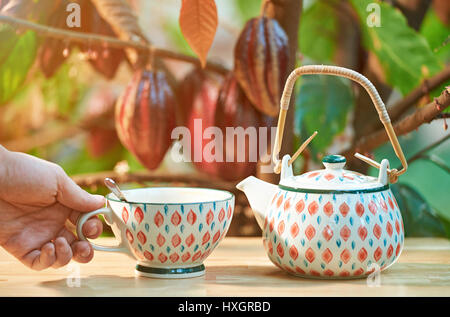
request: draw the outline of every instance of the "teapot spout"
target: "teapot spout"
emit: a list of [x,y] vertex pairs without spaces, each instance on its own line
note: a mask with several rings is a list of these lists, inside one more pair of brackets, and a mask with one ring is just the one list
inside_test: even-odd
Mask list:
[[263,229],[264,224],[264,220],[266,211],[271,199],[275,193],[278,187],[272,184],[261,180],[253,176],[249,176],[238,184],[237,183],[236,188],[244,192],[247,198],[254,213],[256,219],[259,226]]

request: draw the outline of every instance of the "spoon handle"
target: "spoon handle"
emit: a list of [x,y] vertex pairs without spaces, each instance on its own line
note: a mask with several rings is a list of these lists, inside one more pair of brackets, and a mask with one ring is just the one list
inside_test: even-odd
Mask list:
[[127,200],[124,195],[121,191],[117,184],[116,185],[115,181],[110,178],[105,178],[104,182],[107,187],[121,200],[123,201],[127,201]]

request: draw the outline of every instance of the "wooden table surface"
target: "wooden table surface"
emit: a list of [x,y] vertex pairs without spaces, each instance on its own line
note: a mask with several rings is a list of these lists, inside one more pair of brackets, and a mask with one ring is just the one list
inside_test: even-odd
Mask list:
[[[381,274],[379,287],[368,286],[366,279],[341,281],[312,280],[294,277],[280,270],[271,263],[266,255],[260,238],[226,238],[210,256],[206,261],[206,274],[202,277],[178,280],[166,280],[135,277],[133,260],[122,254],[102,252],[97,252],[91,262],[86,264],[70,264],[66,267],[38,272],[28,269],[0,248],[0,296],[186,296],[362,296],[450,296],[450,241],[445,239],[415,238],[406,239],[405,247],[398,262]],[[80,273],[79,288],[71,278],[78,269]],[[112,239],[105,239],[99,243],[113,244]]]

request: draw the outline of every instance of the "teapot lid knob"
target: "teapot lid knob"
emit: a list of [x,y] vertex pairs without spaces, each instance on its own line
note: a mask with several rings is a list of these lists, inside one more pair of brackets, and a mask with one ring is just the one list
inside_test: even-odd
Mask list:
[[323,158],[322,161],[326,169],[341,169],[345,166],[346,162],[346,158],[344,156],[340,155],[328,155]]

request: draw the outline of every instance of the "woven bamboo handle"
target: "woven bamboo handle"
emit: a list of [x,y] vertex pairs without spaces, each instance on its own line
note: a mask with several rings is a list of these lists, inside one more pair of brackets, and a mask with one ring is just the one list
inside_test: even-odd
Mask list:
[[399,171],[395,169],[390,170],[389,174],[390,182],[395,183],[400,175],[407,171],[407,162],[404,155],[393,128],[385,106],[373,84],[363,75],[350,69],[335,66],[319,65],[309,65],[297,68],[291,72],[286,82],[280,104],[280,110],[276,135],[273,154],[273,162],[275,163],[274,172],[278,174],[281,170],[281,162],[279,158],[283,136],[286,116],[294,85],[296,81],[301,75],[308,74],[324,74],[343,77],[347,78],[356,82],[363,86],[369,95],[378,113],[379,117],[385,128],[391,143],[397,156],[401,162],[403,168]]

